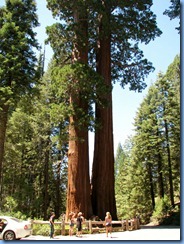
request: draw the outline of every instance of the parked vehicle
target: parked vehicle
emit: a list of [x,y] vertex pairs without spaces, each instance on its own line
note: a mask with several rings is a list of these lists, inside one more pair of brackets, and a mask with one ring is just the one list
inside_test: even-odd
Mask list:
[[26,237],[30,236],[32,232],[31,223],[28,221],[24,221],[13,217],[7,216],[0,216],[0,240],[17,240]]

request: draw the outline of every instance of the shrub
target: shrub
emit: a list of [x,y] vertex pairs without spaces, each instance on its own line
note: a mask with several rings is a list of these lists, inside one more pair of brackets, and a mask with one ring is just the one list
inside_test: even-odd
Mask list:
[[23,213],[19,211],[17,212],[0,212],[0,215],[5,216],[9,216],[17,218],[23,220],[27,220],[27,216],[23,214],[21,214]]
[[32,233],[34,235],[38,235],[49,236],[50,230],[50,228],[49,224],[33,224],[33,228]]
[[165,198],[158,198],[155,205],[155,209],[152,215],[151,220],[152,221],[158,223],[160,223],[163,218],[170,212],[171,208],[170,202],[169,201],[167,197],[163,197]]

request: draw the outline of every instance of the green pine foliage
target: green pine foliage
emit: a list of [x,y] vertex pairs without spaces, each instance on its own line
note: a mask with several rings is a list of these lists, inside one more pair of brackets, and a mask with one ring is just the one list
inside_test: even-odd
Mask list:
[[152,221],[157,223],[157,224],[162,221],[162,219],[168,215],[171,210],[172,206],[171,208],[170,202],[167,196],[163,197],[165,198],[158,198],[156,201],[156,206],[154,211],[153,212],[151,219]]
[[[39,25],[38,20],[36,13],[36,4],[34,0],[14,1],[6,0],[6,6],[0,9],[0,40],[1,38],[0,47],[0,61],[1,65],[0,70],[0,79],[3,83],[3,86],[1,86],[4,98],[6,95],[5,91],[11,90],[11,98],[16,99],[26,91],[30,90],[35,82],[35,65],[37,61],[35,53],[32,48],[39,48],[38,43],[36,39],[36,33],[32,30]],[[7,100],[9,97],[7,93]],[[2,106],[2,100],[0,104]]]
[[142,223],[148,223],[151,219],[155,221],[161,222],[166,215],[172,212],[176,202],[180,201],[180,102],[179,98],[180,84],[180,59],[177,54],[172,64],[169,66],[165,75],[159,74],[157,81],[151,86],[146,97],[145,97],[138,110],[135,119],[135,134],[131,140],[131,146],[127,154],[123,148],[130,143],[126,142],[124,146],[119,145],[116,158],[116,193],[117,209],[119,217],[124,218],[129,218],[139,215]]
[[[170,3],[169,9],[166,9],[163,14],[167,15],[170,19],[171,20],[176,18],[180,18],[180,4],[181,6],[180,0],[170,0],[171,4]],[[179,31],[177,32],[180,33],[180,27],[181,26],[175,28]]]
[[[3,184],[3,201],[5,201],[4,197],[8,195],[12,197],[17,203],[15,210],[18,211],[19,209],[28,216],[47,219],[51,209],[55,209],[57,215],[65,211],[66,186],[67,182],[67,160],[66,156],[67,146],[67,133],[66,129],[67,121],[62,124],[58,119],[57,127],[51,115],[51,102],[49,99],[50,90],[49,92],[48,80],[49,82],[49,71],[42,80],[37,88],[39,91],[35,97],[26,96],[19,101],[17,109],[13,112],[8,125],[7,138],[5,152],[5,158]],[[3,212],[7,210],[2,208]]]
[[[0,64],[1,62],[0,71],[0,186],[2,186],[3,162],[5,144],[5,140],[8,120],[11,115],[12,111],[14,111],[20,99],[28,94],[34,94],[36,85],[38,81],[36,78],[36,70],[35,68],[37,61],[36,55],[34,50],[38,49],[39,47],[34,30],[39,24],[38,21],[38,17],[36,13],[36,4],[34,0],[17,0],[15,1],[5,0],[5,6],[0,8]],[[2,197],[2,188],[0,191]]]

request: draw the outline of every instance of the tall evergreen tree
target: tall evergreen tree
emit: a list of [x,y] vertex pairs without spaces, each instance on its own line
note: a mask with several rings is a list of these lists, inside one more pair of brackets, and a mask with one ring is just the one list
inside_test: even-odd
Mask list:
[[[67,138],[67,129],[68,121],[63,119],[61,121],[59,117],[64,117],[62,112],[58,117],[58,109],[57,112],[55,106],[57,103],[57,93],[55,92],[54,85],[51,81],[52,68],[55,62],[51,62],[49,66],[48,70],[44,75],[41,81],[41,85],[39,87],[40,94],[35,102],[37,105],[34,111],[33,118],[35,146],[34,149],[37,153],[39,159],[39,163],[38,167],[40,167],[38,178],[38,182],[41,183],[40,189],[42,189],[39,196],[42,201],[41,205],[40,214],[46,220],[51,209],[55,211],[57,217],[59,217],[61,213],[65,211],[65,203],[67,180],[66,176],[67,170],[67,165],[66,154],[68,149]],[[62,108],[59,109],[62,111]]]
[[[96,45],[97,43],[96,52],[97,71],[103,78],[105,83],[110,89],[112,91],[113,82],[119,81],[123,88],[128,83],[131,90],[135,90],[142,91],[145,87],[144,79],[146,75],[153,70],[152,64],[145,59],[141,50],[139,49],[138,44],[141,41],[147,44],[157,36],[159,36],[161,33],[156,24],[156,17],[151,10],[152,1],[140,2],[131,1],[127,2],[123,1],[100,1],[94,3],[93,7],[97,17],[96,26],[97,30]],[[94,213],[103,218],[107,210],[110,211],[114,219],[117,218],[116,213],[114,193],[114,163],[113,134],[112,111],[112,92],[107,95],[108,105],[105,109],[96,105],[96,119],[101,122],[101,127],[95,131],[95,138],[94,155],[92,179],[92,200]]]
[[176,196],[178,191],[178,197],[180,194],[180,163],[181,165],[180,158],[181,153],[180,150],[180,135],[181,131],[180,122],[181,122],[180,115],[181,117],[180,110],[180,81],[181,83],[180,74],[180,57],[181,56],[177,55],[174,60],[168,68],[165,77],[166,81],[170,84],[169,88],[168,99],[168,104],[165,111],[165,120],[167,121],[169,132],[169,145],[171,156],[172,164],[172,168],[173,188]]
[[[91,105],[94,101],[101,102],[100,95],[106,93],[107,88],[103,85],[102,80],[88,65],[88,54],[89,50],[88,43],[88,7],[89,1],[85,1],[82,3],[79,1],[65,3],[67,2],[58,1],[56,6],[54,1],[48,1],[48,6],[52,11],[54,16],[59,16],[63,21],[62,23],[58,23],[47,29],[49,35],[48,40],[53,48],[57,67],[53,71],[53,80],[56,80],[61,88],[62,98],[64,95],[65,99],[59,99],[62,104],[64,100],[68,106],[68,112],[66,113],[69,117],[69,131],[68,172],[68,185],[67,208],[66,217],[70,211],[82,211],[87,218],[92,215],[92,211],[90,198],[91,186],[90,188],[89,169],[88,134],[88,130],[94,126],[93,114],[91,109]],[[80,175],[84,175],[81,179]]]
[[166,75],[160,74],[157,81],[150,88],[147,96],[142,103],[135,120],[136,132],[135,141],[138,146],[139,152],[135,149],[136,156],[142,154],[142,158],[138,159],[143,163],[145,162],[150,181],[150,194],[152,201],[153,210],[155,206],[155,198],[157,197],[161,199],[165,196],[170,198],[170,205],[174,207],[174,199],[178,196],[179,192],[178,184],[175,182],[180,182],[179,175],[180,166],[175,162],[179,162],[179,158],[176,157],[175,149],[179,156],[180,140],[179,133],[180,114],[178,94],[179,84],[179,56],[176,56],[175,60],[169,67]]
[[[162,118],[163,136],[165,141],[164,148],[167,165],[168,177],[168,181],[169,183],[167,188],[169,189],[169,195],[171,204],[174,208],[174,199],[173,172],[174,162],[172,158],[172,143],[174,135],[174,134],[177,135],[177,133],[180,127],[179,128],[180,115],[179,110],[180,112],[180,106],[177,98],[178,94],[175,94],[176,84],[178,85],[177,91],[179,88],[179,82],[180,78],[179,71],[179,56],[176,56],[175,59],[168,69],[165,76],[161,76],[159,80],[156,84],[157,89],[158,89],[160,104],[160,111]],[[173,113],[176,114],[178,120],[177,122],[174,116],[173,118]],[[178,140],[177,144],[179,143],[180,145],[180,139],[178,136]],[[175,132],[173,135],[173,128],[175,128]],[[172,68],[172,73],[171,71]]]
[[[86,1],[82,3],[79,1],[72,2],[72,1],[65,2],[48,0],[48,6],[52,11],[54,16],[59,16],[59,18],[65,20],[65,24],[56,25],[55,29],[50,30],[50,38],[51,44],[54,48],[56,56],[60,54],[63,47],[71,53],[73,50],[73,56],[68,55],[76,61],[83,61],[81,48],[86,48],[86,42],[89,42],[90,66],[96,58],[96,70],[104,78],[104,83],[112,91],[112,78],[115,80],[121,80],[122,87],[130,82],[130,89],[141,91],[145,86],[144,81],[144,77],[153,69],[151,63],[144,59],[141,51],[138,47],[138,42],[141,41],[147,43],[161,33],[156,24],[155,16],[150,9],[153,1],[148,1],[146,3],[136,3],[132,1],[127,4],[122,1],[98,1]],[[108,101],[109,107],[103,108],[98,105],[96,107],[96,115],[97,119],[101,124],[95,134],[95,150],[93,168],[92,186],[93,212],[103,218],[107,208],[115,220],[116,214],[114,191],[114,166],[112,122],[112,96],[111,92],[105,97]],[[65,44],[54,37],[61,37],[69,41]],[[89,31],[82,27],[81,23],[89,24]],[[108,179],[107,184],[102,184],[102,179]],[[104,189],[99,190],[99,185],[106,185]],[[87,9],[88,19],[84,16]],[[101,154],[102,149],[104,153],[102,158]],[[80,15],[83,17],[80,22]],[[133,44],[129,40],[134,40]],[[76,152],[81,150],[76,148]],[[101,195],[103,190],[103,198]],[[132,25],[129,23],[135,23]],[[113,61],[111,64],[111,58]],[[101,170],[102,168],[107,170]]]
[[67,125],[67,121],[61,121],[56,115],[55,106],[55,97],[56,95],[50,81],[50,68],[44,76],[37,87],[39,91],[36,96],[27,96],[22,97],[18,104],[16,109],[12,114],[9,120],[7,131],[7,140],[5,146],[5,161],[3,179],[3,199],[6,199],[6,196],[11,196],[17,203],[16,211],[21,209],[22,212],[28,216],[35,217],[39,217],[47,219],[51,209],[55,211],[57,217],[59,217],[61,212],[65,212],[67,176],[67,164],[66,155],[68,146],[67,141],[67,134],[66,129]]
[[[88,125],[87,121],[79,122],[83,115],[87,115],[89,110],[89,106],[88,101],[84,99],[84,94],[82,94],[82,90],[79,86],[78,89],[71,92],[69,99],[69,103],[73,108],[74,114],[69,115],[69,139],[68,162],[68,182],[67,201],[67,205],[66,216],[68,217],[69,212],[73,211],[77,212],[82,211],[87,219],[92,215],[92,211],[90,197],[89,163],[88,140]],[[72,64],[79,63],[83,65],[87,65],[88,61],[88,23],[87,8],[86,1],[67,1],[48,1],[48,6],[52,11],[54,15],[58,15],[61,19],[61,15],[65,22],[73,20],[71,26],[64,25],[67,29],[73,27],[73,40],[70,39],[71,44],[68,55],[71,59]],[[50,40],[54,48],[55,53],[57,54],[57,48],[54,44],[52,38],[53,27],[50,31]],[[73,86],[78,83],[79,83],[79,79],[72,79]],[[57,58],[61,58],[61,56]]]
[[26,93],[32,91],[34,87],[34,83],[36,82],[35,75],[35,64],[37,60],[34,51],[33,53],[33,48],[38,48],[38,44],[36,40],[36,34],[33,30],[33,28],[38,26],[38,21],[36,13],[36,4],[34,0],[18,0],[16,1],[6,0],[6,5],[0,9],[0,60],[1,65],[0,70],[0,140],[0,186],[1,184],[3,164],[4,147],[8,116],[10,109],[14,109],[16,103],[19,99],[22,96]]

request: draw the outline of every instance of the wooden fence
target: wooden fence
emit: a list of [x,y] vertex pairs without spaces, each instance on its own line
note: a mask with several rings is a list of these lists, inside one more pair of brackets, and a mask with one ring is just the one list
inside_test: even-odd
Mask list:
[[[128,231],[140,229],[140,225],[138,217],[130,220],[115,221],[112,221],[112,231]],[[97,221],[89,220],[85,220],[82,225],[83,229],[89,231],[90,234],[97,232],[105,232],[104,221]],[[55,225],[60,225],[61,233],[61,235],[65,235],[66,233],[66,229],[70,229],[69,228],[69,222],[61,221],[54,221]],[[49,224],[49,221],[46,221],[32,220],[32,225],[41,224]],[[66,227],[67,225],[67,228]]]

